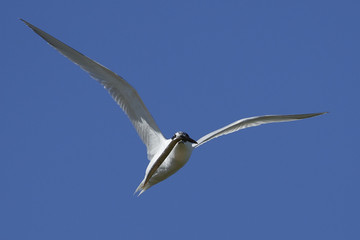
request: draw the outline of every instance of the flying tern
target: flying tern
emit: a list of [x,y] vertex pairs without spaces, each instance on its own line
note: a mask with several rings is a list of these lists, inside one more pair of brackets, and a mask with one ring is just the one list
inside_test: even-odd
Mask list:
[[36,33],[58,51],[91,75],[96,80],[103,85],[129,118],[134,127],[147,149],[147,158],[150,161],[146,169],[144,178],[134,193],[139,192],[139,195],[154,185],[164,180],[176,172],[186,164],[195,148],[213,139],[223,135],[229,134],[242,129],[269,123],[293,121],[312,117],[324,114],[325,112],[317,113],[286,115],[268,115],[251,117],[238,120],[224,127],[214,131],[202,137],[196,141],[190,137],[187,133],[180,131],[176,133],[169,139],[165,138],[148,110],[135,89],[126,81],[120,76],[98,63],[65,44],[52,36],[26,21],[22,19],[21,20]]

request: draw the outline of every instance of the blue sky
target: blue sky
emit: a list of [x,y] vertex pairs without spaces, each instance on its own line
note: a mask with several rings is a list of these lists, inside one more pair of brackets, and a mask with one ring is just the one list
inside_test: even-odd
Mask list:
[[[70,1],[8,1],[1,6],[1,34],[0,143],[0,239],[278,239],[360,239],[360,184],[359,117],[360,62],[359,1],[353,1]],[[23,18],[121,75],[136,88],[166,137],[181,129],[197,139],[209,132],[241,118],[266,114],[285,114],[330,111],[327,115],[296,122],[267,125],[248,129],[214,140],[195,150],[188,164],[172,177],[150,189],[138,198],[132,194],[142,179],[147,163],[145,148],[125,115],[101,86],[75,65],[63,57],[17,19]]]

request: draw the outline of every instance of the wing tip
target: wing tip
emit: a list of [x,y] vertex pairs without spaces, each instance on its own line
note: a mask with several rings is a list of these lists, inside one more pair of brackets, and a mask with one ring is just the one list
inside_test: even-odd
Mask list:
[[310,116],[308,117],[313,117],[322,115],[330,113],[327,111],[326,112],[322,112],[309,114]]
[[26,24],[28,27],[32,28],[32,24],[31,24],[22,18],[19,18],[19,20]]

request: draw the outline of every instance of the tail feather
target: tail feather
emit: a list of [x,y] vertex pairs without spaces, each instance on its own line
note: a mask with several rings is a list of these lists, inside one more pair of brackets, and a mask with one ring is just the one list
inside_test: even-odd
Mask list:
[[149,188],[152,186],[148,183],[145,185],[144,184],[144,179],[139,185],[136,190],[135,189],[134,195],[138,192],[139,192],[138,197]]

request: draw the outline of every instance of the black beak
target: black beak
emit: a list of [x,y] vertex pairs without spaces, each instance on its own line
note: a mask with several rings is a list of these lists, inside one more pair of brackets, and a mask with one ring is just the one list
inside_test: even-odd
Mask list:
[[190,137],[186,137],[185,140],[191,142],[192,143],[196,143],[197,145],[197,142],[191,138]]

